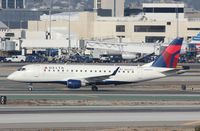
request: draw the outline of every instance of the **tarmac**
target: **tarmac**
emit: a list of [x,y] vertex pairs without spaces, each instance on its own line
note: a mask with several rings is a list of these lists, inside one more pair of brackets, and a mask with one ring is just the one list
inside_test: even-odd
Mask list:
[[[0,105],[0,129],[36,129],[40,128],[59,129],[87,130],[90,129],[92,130],[109,128],[134,127],[169,127],[192,128],[200,124],[200,76],[200,64],[188,64],[192,67],[190,71],[181,75],[135,84],[116,86],[99,86],[99,91],[95,92],[91,91],[90,87],[83,88],[76,90],[70,90],[65,85],[53,84],[34,84],[34,90],[30,92],[27,85],[24,83],[12,82],[7,80],[6,78],[9,74],[25,64],[23,63],[4,63],[0,65],[0,96],[7,96],[7,105]],[[188,89],[182,90],[181,85],[186,85]]]

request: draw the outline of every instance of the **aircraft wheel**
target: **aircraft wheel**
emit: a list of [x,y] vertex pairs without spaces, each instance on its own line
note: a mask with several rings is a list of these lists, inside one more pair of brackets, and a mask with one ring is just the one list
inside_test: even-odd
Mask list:
[[96,86],[92,86],[92,91],[98,91],[98,87]]
[[33,89],[32,83],[28,83],[28,90],[30,91],[34,90]]
[[32,91],[33,89],[33,87],[29,87],[29,89],[27,90]]

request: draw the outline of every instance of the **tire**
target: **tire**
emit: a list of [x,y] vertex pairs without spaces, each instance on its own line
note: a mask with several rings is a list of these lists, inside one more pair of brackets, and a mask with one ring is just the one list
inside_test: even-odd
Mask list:
[[98,87],[96,86],[92,86],[92,91],[98,91]]

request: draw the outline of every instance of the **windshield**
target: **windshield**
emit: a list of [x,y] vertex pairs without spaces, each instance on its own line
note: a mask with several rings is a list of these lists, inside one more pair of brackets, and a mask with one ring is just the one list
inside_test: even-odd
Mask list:
[[27,69],[23,67],[21,68],[19,68],[18,71],[25,71]]

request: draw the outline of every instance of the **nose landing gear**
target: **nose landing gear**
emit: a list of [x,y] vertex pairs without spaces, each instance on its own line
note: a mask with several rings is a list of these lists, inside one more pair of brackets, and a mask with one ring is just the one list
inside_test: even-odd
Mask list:
[[92,85],[91,90],[94,91],[98,91],[98,87],[96,85]]
[[32,83],[28,83],[28,90],[31,91],[33,90],[33,84]]

